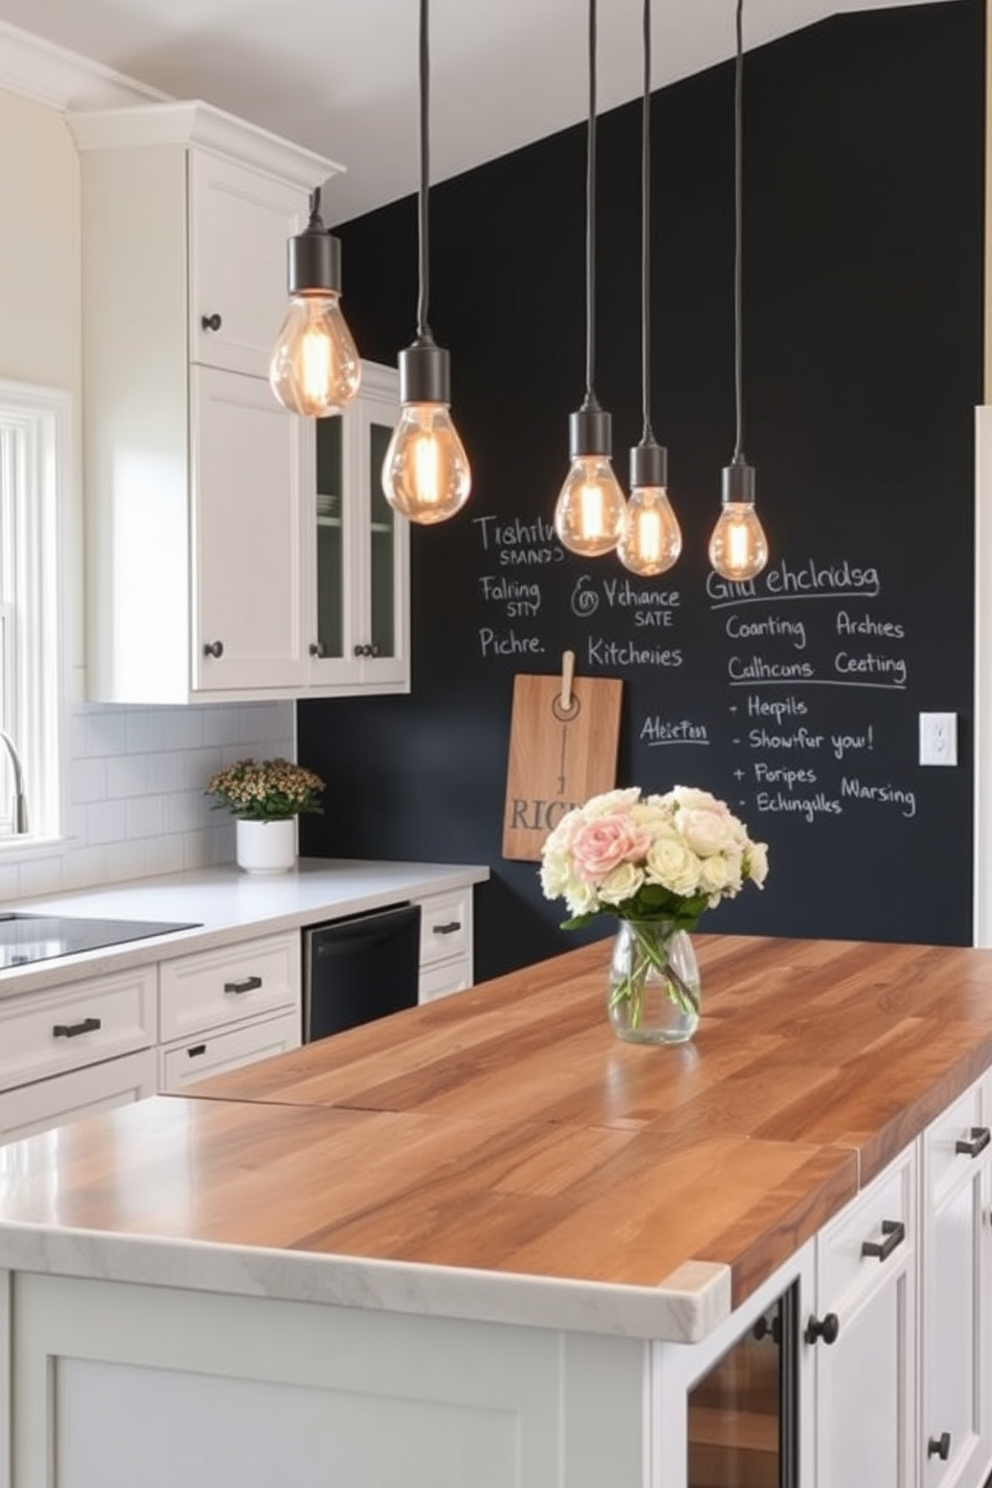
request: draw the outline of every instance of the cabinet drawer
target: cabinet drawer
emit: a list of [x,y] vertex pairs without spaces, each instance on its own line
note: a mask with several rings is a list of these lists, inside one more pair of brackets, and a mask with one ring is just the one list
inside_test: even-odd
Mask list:
[[300,936],[295,932],[282,936],[258,939],[165,962],[160,966],[160,1036],[163,1043],[240,1022],[249,1016],[300,1006]]
[[0,1095],[0,1143],[4,1144],[153,1095],[155,1091],[156,1058],[155,1049],[148,1049],[41,1081]]
[[436,1000],[471,986],[473,981],[472,966],[468,959],[462,958],[456,961],[443,963],[422,971],[419,979],[418,1000],[421,1005]]
[[[982,1110],[981,1084],[975,1084],[937,1118],[924,1133],[924,1169],[928,1212],[939,1208],[947,1194],[960,1183],[968,1181],[975,1173],[976,1162],[985,1162],[992,1158],[992,1143],[986,1144],[990,1113]],[[967,1149],[975,1151],[974,1158]]]
[[155,1041],[155,1014],[156,968],[152,966],[118,975],[71,984],[57,990],[33,993],[0,1004],[0,1090],[9,1089],[151,1046]]
[[[843,1302],[853,1303],[858,1296],[884,1282],[891,1268],[900,1266],[914,1253],[917,1245],[916,1218],[917,1149],[913,1145],[821,1232],[817,1247],[821,1309],[838,1310]],[[892,1247],[887,1258],[863,1251],[863,1245],[881,1247],[888,1244]],[[900,1232],[888,1228],[896,1225],[903,1226],[904,1239],[898,1239]]]
[[472,888],[470,886],[450,894],[433,896],[422,900],[420,963],[422,967],[450,958],[465,956],[471,960],[472,940]]
[[301,1044],[300,1018],[294,1010],[198,1040],[162,1050],[159,1086],[161,1093],[175,1093],[184,1091],[210,1076],[218,1075],[295,1048]]

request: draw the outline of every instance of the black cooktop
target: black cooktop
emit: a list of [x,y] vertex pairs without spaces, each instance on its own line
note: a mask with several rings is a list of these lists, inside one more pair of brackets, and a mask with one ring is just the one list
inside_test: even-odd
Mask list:
[[0,969],[24,965],[177,931],[198,927],[200,922],[131,921],[100,918],[79,918],[12,913],[0,913]]

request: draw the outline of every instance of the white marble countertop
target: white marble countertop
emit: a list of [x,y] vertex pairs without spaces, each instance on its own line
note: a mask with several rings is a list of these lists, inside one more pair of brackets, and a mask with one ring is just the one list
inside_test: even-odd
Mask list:
[[486,866],[343,859],[301,859],[289,874],[250,876],[231,864],[142,879],[43,898],[18,901],[9,907],[17,912],[126,920],[196,922],[197,927],[0,970],[0,999],[136,966],[369,910],[405,900],[454,890],[489,879]]

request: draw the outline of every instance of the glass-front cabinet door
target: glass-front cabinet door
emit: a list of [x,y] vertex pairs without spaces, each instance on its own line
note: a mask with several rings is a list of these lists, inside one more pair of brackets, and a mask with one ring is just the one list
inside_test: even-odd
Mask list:
[[312,687],[337,691],[401,692],[409,690],[409,524],[395,513],[383,495],[380,478],[383,459],[399,413],[397,372],[364,362],[361,391],[343,416],[315,420],[316,456],[315,634],[310,644]]

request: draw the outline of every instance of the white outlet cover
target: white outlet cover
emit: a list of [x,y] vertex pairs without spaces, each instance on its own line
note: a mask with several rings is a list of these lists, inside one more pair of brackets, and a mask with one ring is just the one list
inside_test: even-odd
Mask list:
[[957,715],[953,713],[920,713],[919,718],[919,764],[933,766],[957,766]]

